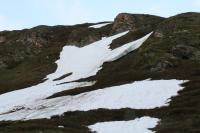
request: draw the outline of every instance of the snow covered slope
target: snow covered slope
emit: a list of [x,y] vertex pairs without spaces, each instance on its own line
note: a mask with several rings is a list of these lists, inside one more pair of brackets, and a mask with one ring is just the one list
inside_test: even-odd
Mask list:
[[97,123],[93,125],[92,125],[88,127],[92,130],[91,131],[99,133],[154,133],[148,129],[150,128],[154,128],[157,124],[159,121],[158,119],[149,117],[143,117],[134,120],[128,121],[121,121],[107,122]]
[[[57,133],[88,133],[90,128],[93,132],[102,133],[112,132],[129,133],[151,133],[154,131],[161,133],[175,132],[180,133],[184,132],[193,133],[200,131],[199,121],[200,115],[200,100],[199,96],[200,92],[200,65],[199,61],[200,41],[200,14],[190,12],[167,18],[149,15],[123,13],[118,15],[113,22],[107,25],[100,23],[92,25],[89,23],[80,24],[72,26],[38,26],[33,28],[20,31],[9,31],[1,32],[0,37],[1,41],[0,48],[0,132],[11,133],[30,133],[34,132]],[[151,31],[155,31],[152,35]]]
[[113,40],[122,36],[128,33],[128,31],[110,37],[104,38],[101,39],[103,40],[98,41],[86,46],[81,48],[73,46],[65,46],[63,49],[63,50],[60,55],[60,60],[56,61],[58,67],[57,68],[56,72],[49,75],[46,77],[50,80],[53,80],[62,76],[69,73],[71,73],[73,74],[65,78],[61,81],[57,81],[57,83],[67,82],[77,80],[81,78],[87,78],[87,77],[95,75],[98,71],[103,63],[107,60],[108,55],[111,53],[111,49],[109,49],[109,45]]
[[[79,82],[81,83],[73,82],[65,84],[61,84],[59,83],[74,81],[82,78],[86,78],[94,75],[100,70],[103,63],[108,61],[115,60],[132,51],[139,47],[151,34],[151,33],[142,38],[131,43],[126,44],[119,48],[112,51],[109,47],[110,43],[115,39],[120,37],[128,33],[128,31],[122,33],[109,37],[102,38],[102,40],[93,43],[87,46],[80,48],[72,46],[65,46],[62,51],[60,55],[60,60],[56,61],[57,65],[57,70],[53,73],[47,76],[47,80],[44,82],[35,86],[15,91],[0,95],[0,101],[6,101],[0,103],[0,114],[5,114],[12,115],[12,113],[7,112],[14,112],[20,110],[24,111],[26,115],[30,111],[35,111],[40,106],[44,106],[40,104],[45,104],[49,102],[49,101],[44,99],[58,92],[75,88],[79,87],[90,86],[96,82]],[[53,111],[51,112],[44,117],[49,117],[56,114],[60,114]],[[72,74],[64,78],[54,81],[57,79],[69,73],[73,73]],[[22,117],[18,114],[15,115],[21,119],[28,118],[22,115]],[[29,106],[30,107],[34,105],[34,109],[29,110]],[[51,104],[54,104],[54,100],[56,101],[56,99],[50,99],[53,100]],[[62,110],[62,114],[63,113],[68,110]],[[3,115],[2,120],[6,117]],[[59,103],[62,104],[62,99]],[[51,105],[54,107],[56,105]],[[49,113],[49,108],[47,110]],[[67,106],[62,106],[65,107]]]
[[[66,96],[49,99],[46,98],[58,92],[73,89],[78,87],[91,86],[95,84],[95,81],[91,82],[73,82],[79,79],[94,76],[100,70],[103,63],[114,61],[126,55],[130,52],[140,47],[148,37],[153,33],[150,33],[138,40],[125,44],[120,47],[113,50],[110,49],[110,45],[114,39],[118,38],[128,33],[128,31],[109,37],[104,38],[87,46],[80,48],[73,46],[65,46],[60,55],[60,59],[56,61],[58,67],[54,73],[47,75],[46,81],[38,85],[0,95],[0,101],[6,101],[0,103],[0,121],[19,120],[25,120],[47,118],[57,115],[61,115],[66,112],[73,111],[88,111],[102,108],[107,109],[120,109],[124,108],[139,109],[151,109],[163,106],[167,106],[172,96],[176,96],[178,91],[184,88],[179,85],[185,81],[177,80],[148,80],[133,82],[133,83],[110,87],[92,91],[73,96]],[[151,118],[142,118],[139,120],[135,120],[128,122],[116,122],[114,125],[119,125],[123,124],[125,129],[127,125],[130,129],[130,131],[137,129],[139,133],[143,131],[149,133],[147,128],[156,126],[157,119]],[[96,126],[90,126],[101,133],[101,129],[96,128]],[[106,133],[107,127],[102,130]],[[113,130],[118,130],[113,125]],[[101,125],[103,125],[107,126],[107,122]],[[130,126],[133,122],[134,126]],[[101,127],[98,123],[97,127]],[[139,123],[140,127],[136,127]]]
[[95,42],[87,46],[81,48],[73,46],[65,46],[62,51],[60,55],[60,59],[56,62],[58,67],[55,73],[49,75],[46,77],[50,80],[53,80],[62,76],[69,73],[73,73],[71,75],[65,78],[60,81],[57,81],[57,84],[65,82],[68,82],[76,80],[83,78],[86,78],[94,75],[100,70],[103,63],[116,60],[141,46],[143,43],[152,33],[147,34],[147,35],[142,38],[124,45],[116,49],[112,50],[110,49],[110,45],[114,39],[118,38],[128,33],[128,31],[110,37],[104,38],[102,38],[102,40]]
[[[56,98],[50,99],[36,100],[32,102],[26,104],[20,109],[13,112],[0,115],[0,120],[22,120],[46,118],[50,118],[55,115],[61,115],[65,112],[72,111],[86,111],[98,109],[102,108],[107,109],[119,109],[123,108],[142,109],[151,109],[163,106],[167,106],[169,101],[172,96],[176,96],[178,91],[182,89],[179,85],[185,81],[173,80],[143,80],[145,81],[132,82],[134,83],[111,87],[84,93],[78,95],[72,96],[67,96]],[[36,98],[34,97],[28,96],[32,99]]]

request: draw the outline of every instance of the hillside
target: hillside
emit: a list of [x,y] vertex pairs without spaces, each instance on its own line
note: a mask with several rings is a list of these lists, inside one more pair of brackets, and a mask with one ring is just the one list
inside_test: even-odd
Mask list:
[[200,130],[199,126],[200,108],[199,90],[200,84],[199,80],[200,76],[200,13],[189,12],[166,18],[150,15],[121,13],[111,22],[89,23],[71,26],[40,26],[19,31],[0,31],[0,98],[1,102],[0,107],[0,132],[5,133],[55,133],[85,133],[95,131],[98,133],[106,133],[112,130],[114,132],[123,132],[134,131],[138,133],[152,133],[151,129],[157,133],[198,133]]

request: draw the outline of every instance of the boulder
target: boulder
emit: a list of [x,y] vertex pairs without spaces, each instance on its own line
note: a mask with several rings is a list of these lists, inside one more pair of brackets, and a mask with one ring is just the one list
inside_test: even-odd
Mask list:
[[177,46],[173,46],[172,49],[172,53],[175,57],[183,59],[190,59],[192,57],[193,53],[193,47],[184,45],[175,45]]
[[4,41],[6,40],[4,36],[0,36],[0,43],[6,42]]

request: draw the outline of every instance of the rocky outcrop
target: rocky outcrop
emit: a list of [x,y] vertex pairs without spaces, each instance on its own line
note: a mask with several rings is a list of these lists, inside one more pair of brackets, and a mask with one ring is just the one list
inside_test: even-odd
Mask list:
[[136,27],[133,15],[125,13],[122,13],[120,14],[115,18],[112,29],[112,32],[117,33],[127,30],[131,30],[135,28]]
[[151,15],[139,14],[134,14],[122,13],[118,15],[117,16],[115,19],[113,24],[111,33],[118,33],[123,31],[130,30],[135,31],[143,29],[150,29],[148,28],[152,29],[156,27],[158,23],[159,23],[164,20],[164,18],[156,16]]

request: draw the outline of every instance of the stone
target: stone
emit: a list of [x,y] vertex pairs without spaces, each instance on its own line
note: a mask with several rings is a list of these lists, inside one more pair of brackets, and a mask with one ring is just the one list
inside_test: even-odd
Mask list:
[[193,53],[193,47],[184,45],[177,45],[173,47],[172,48],[172,53],[175,57],[183,59],[188,59],[192,57]]
[[163,38],[164,36],[161,32],[157,31],[154,33],[154,37]]
[[166,60],[164,61],[160,61],[153,67],[152,67],[150,71],[153,72],[162,71],[168,68],[170,68],[174,66],[172,63]]
[[4,41],[6,40],[4,36],[0,36],[0,43],[6,42]]

